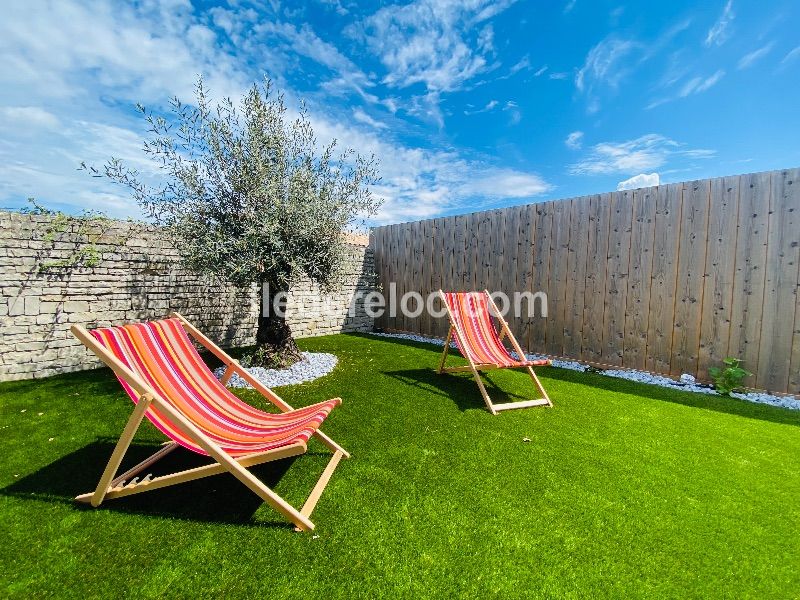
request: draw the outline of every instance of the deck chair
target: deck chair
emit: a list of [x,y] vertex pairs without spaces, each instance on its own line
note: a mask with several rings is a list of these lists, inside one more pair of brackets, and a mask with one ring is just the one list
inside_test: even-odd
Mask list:
[[[488,291],[460,293],[439,290],[451,323],[437,373],[446,373],[472,371],[486,405],[492,414],[505,410],[541,406],[552,407],[552,403],[538,378],[533,370],[533,366],[545,366],[550,364],[549,359],[533,360],[525,360],[525,354],[501,314]],[[491,400],[478,372],[502,368],[526,368],[541,397],[537,399],[494,404]],[[469,363],[467,366],[444,367],[450,347],[450,342],[454,337],[458,348]],[[502,339],[507,336],[518,358],[514,358],[502,343]],[[491,318],[494,314],[500,325],[499,336]]]
[[[79,325],[72,325],[71,332],[112,369],[135,406],[95,490],[75,498],[96,507],[104,500],[131,495],[228,472],[302,531],[314,530],[310,516],[340,459],[351,455],[319,430],[320,425],[342,399],[336,398],[295,410],[250,374],[177,312],[167,319],[88,331]],[[315,436],[334,453],[301,510],[297,510],[248,471],[248,467],[305,453],[310,436]],[[124,473],[116,475],[122,460],[144,416],[171,440],[160,450]],[[149,474],[141,479],[137,476],[179,446],[211,458],[215,462],[195,468],[156,477]],[[280,409],[281,413],[268,413],[245,404],[224,386],[235,372]],[[188,334],[219,358],[226,367],[221,380],[217,379],[200,357]]]

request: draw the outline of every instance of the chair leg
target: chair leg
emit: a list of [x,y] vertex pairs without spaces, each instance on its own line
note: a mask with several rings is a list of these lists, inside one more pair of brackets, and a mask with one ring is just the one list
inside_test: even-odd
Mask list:
[[148,393],[139,398],[135,408],[124,428],[120,438],[116,445],[94,492],[91,496],[90,502],[93,507],[99,506],[105,497],[111,483],[114,478],[124,456],[153,398]]
[[485,403],[491,414],[496,415],[497,411],[490,398],[482,380],[478,371],[471,362],[470,364],[474,377],[478,385],[480,391],[483,397]]
[[438,368],[437,373],[441,374],[443,371],[446,359],[448,354],[453,333],[453,329],[452,324],[446,338],[440,363]]
[[542,397],[542,399],[546,400],[549,407],[553,406],[552,402],[543,386],[534,371],[532,367],[528,366],[527,369],[534,383]]

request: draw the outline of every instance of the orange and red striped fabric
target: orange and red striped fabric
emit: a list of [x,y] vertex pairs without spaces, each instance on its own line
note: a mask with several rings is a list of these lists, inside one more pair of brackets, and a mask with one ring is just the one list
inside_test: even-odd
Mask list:
[[458,333],[455,337],[459,350],[475,364],[503,367],[541,366],[550,364],[550,360],[519,360],[514,358],[502,343],[492,322],[487,294],[483,292],[443,292],[452,317],[452,324]]
[[[93,337],[150,386],[164,400],[169,403],[231,456],[242,456],[266,451],[300,441],[306,442],[340,401],[335,399],[286,413],[277,414],[264,412],[243,402],[220,383],[203,361],[177,318],[92,330]],[[199,454],[207,453],[184,434],[165,416],[152,406],[146,412],[147,418],[170,439]],[[138,395],[123,379],[119,380],[134,402],[138,402]]]

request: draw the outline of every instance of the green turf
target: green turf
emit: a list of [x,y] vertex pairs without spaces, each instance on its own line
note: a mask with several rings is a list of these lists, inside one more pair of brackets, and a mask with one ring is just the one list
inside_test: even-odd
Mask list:
[[[324,425],[328,433],[354,454],[340,465],[314,513],[315,535],[295,533],[243,486],[227,475],[107,503],[97,510],[75,505],[70,498],[93,488],[132,406],[109,371],[102,370],[0,385],[0,597],[188,597],[330,598],[335,597],[668,597],[789,598],[800,594],[800,413],[728,399],[677,392],[594,375],[543,368],[539,370],[556,408],[536,408],[489,415],[469,375],[433,375],[439,352],[430,346],[351,335],[302,340],[303,349],[336,353],[340,361],[334,373],[313,383],[279,389],[287,401],[299,406],[339,395],[345,400]],[[312,442],[310,455],[254,470],[287,499],[301,505],[328,459],[323,446]],[[531,395],[532,389],[524,372],[492,372],[488,388],[498,402]],[[129,462],[144,456],[163,438],[149,425],[138,435]],[[164,468],[195,463],[179,450]],[[260,404],[254,393],[243,393],[246,400]]]

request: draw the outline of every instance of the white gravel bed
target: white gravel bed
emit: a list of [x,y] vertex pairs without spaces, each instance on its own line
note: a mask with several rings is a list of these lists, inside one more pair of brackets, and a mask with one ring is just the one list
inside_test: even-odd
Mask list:
[[[268,369],[261,367],[250,367],[246,370],[267,387],[273,387],[297,384],[312,381],[328,374],[334,369],[338,361],[337,356],[326,353],[318,353],[302,352],[304,359],[285,369]],[[234,374],[227,383],[227,387],[242,388],[252,388],[252,386],[238,375]],[[225,370],[224,366],[213,371],[216,377],[221,378]]]
[[[694,376],[685,373],[678,381],[668,377],[630,369],[606,369],[597,371],[602,375],[624,379],[678,390],[711,395],[719,395],[717,391],[710,387],[696,382]],[[731,393],[732,397],[751,402],[760,403],[793,410],[800,410],[800,399],[792,396],[778,396],[761,392],[748,392],[746,393]],[[403,333],[370,333],[375,336],[401,339],[443,346],[445,341],[437,338]],[[552,366],[582,372],[588,371],[588,367],[578,362],[551,358]],[[549,358],[540,354],[530,354],[526,357],[531,360]],[[451,347],[456,348],[455,342],[451,342]],[[516,358],[516,353],[512,353]]]

